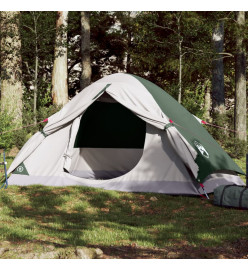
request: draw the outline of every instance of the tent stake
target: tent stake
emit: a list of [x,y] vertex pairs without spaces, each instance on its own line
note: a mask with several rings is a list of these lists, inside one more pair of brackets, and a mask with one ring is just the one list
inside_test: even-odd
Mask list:
[[207,199],[209,200],[209,197],[204,188],[204,185],[200,183],[200,185],[202,188]]

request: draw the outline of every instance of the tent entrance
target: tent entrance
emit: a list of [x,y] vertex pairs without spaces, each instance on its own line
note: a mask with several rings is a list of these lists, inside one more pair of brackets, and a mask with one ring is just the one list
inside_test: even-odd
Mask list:
[[143,153],[146,133],[146,123],[125,107],[112,99],[108,98],[108,102],[103,102],[105,95],[103,97],[93,103],[85,112],[81,119],[74,145],[75,153],[72,162],[71,174],[80,177],[94,179],[111,179],[122,175],[133,169],[139,161]]

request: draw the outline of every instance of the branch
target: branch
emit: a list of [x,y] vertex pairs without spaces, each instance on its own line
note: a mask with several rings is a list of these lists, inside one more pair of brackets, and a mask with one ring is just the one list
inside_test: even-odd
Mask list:
[[39,12],[36,18],[36,22],[37,22],[41,14],[41,12]]
[[184,48],[195,51],[200,52],[202,52],[199,54],[205,54],[205,53],[209,54],[213,54],[213,52],[204,51],[200,49],[191,48],[186,46],[181,46]]
[[221,53],[217,53],[220,55],[226,55],[226,57],[234,57],[234,55],[230,53],[227,53],[223,52]]
[[39,34],[41,35],[37,35],[38,40],[39,39],[44,35],[46,35],[46,34],[55,30],[57,29],[55,28],[51,28],[53,29],[50,29],[46,31],[44,31],[44,33]]
[[175,45],[175,43],[167,41],[163,42],[155,39],[154,41],[160,44],[164,44],[169,43],[167,44]]
[[28,64],[29,63],[25,61],[24,64],[25,64],[29,75],[31,75],[30,69]]
[[[218,21],[221,21],[230,20],[229,16],[234,12],[232,11],[230,11],[226,17],[218,19]],[[231,19],[232,21],[232,18]]]
[[[213,59],[213,61],[218,60],[225,59],[223,58],[235,57],[232,55],[229,55],[225,56],[218,58]],[[221,53],[220,52],[220,54],[221,54]]]
[[[192,48],[186,46],[182,46],[182,48],[186,48],[187,49],[192,51],[189,53],[191,53],[197,55],[206,54],[204,53],[213,54],[213,52],[205,52],[205,51]],[[167,41],[164,42],[157,40],[154,41],[160,44],[170,44],[175,46],[175,43]],[[200,53],[196,53],[192,52],[193,51],[191,50],[197,51],[201,52]],[[185,54],[188,53],[190,52],[185,52]]]
[[35,33],[34,29],[33,29],[30,27],[26,25],[24,25],[22,26],[28,28],[31,32]]
[[178,33],[173,29],[165,26],[161,26],[156,24],[154,24],[151,26],[163,29],[166,29],[171,31],[178,35]]

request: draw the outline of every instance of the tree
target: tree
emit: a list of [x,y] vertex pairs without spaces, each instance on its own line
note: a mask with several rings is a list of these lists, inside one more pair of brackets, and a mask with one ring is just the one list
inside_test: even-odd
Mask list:
[[91,83],[91,72],[92,74],[91,68],[90,49],[90,23],[89,12],[82,11],[81,14],[81,59],[82,69],[80,81],[80,89],[82,90],[86,87]]
[[[48,76],[50,68],[52,64],[52,59],[54,52],[51,46],[47,46],[54,43],[55,29],[55,12],[31,11],[29,12],[21,12],[21,22],[20,26],[21,34],[21,38],[23,46],[21,51],[23,64],[23,81],[26,87],[24,95],[24,98],[28,98],[33,97],[33,115],[34,123],[37,123],[37,110],[40,102],[42,104],[41,97],[46,96],[46,91],[49,91],[49,86],[46,80]],[[24,100],[24,106],[26,105]]]
[[139,13],[140,12],[125,11],[127,12],[115,12],[116,23],[116,27],[115,32],[117,35],[118,40],[122,43],[122,47],[124,51],[123,56],[123,70],[127,73],[131,73],[133,72],[132,67],[132,60],[134,49],[134,45],[133,43],[135,39],[136,31],[136,19]]
[[124,72],[128,68],[127,63],[131,61],[127,61],[127,56],[129,50],[130,53],[130,49],[127,48],[127,32],[130,31],[129,26],[133,27],[133,19],[130,23],[130,17],[127,15],[131,12],[92,12],[90,17],[91,23],[91,54],[92,62],[92,80],[94,81],[100,78],[104,75],[106,75],[118,72]]
[[219,20],[215,27],[213,31],[212,39],[214,52],[215,54],[212,64],[212,107],[214,115],[216,113],[221,114],[225,113],[225,102],[224,81],[224,69],[223,60],[224,28],[224,22],[223,20]]
[[244,40],[245,15],[245,11],[238,11],[236,15],[237,27],[238,29],[236,37],[236,45],[235,68],[235,129],[237,132],[237,136],[240,140],[247,141],[246,132],[246,56]]
[[13,116],[15,124],[20,124],[22,121],[22,94],[23,90],[22,85],[22,81],[21,52],[21,43],[19,27],[20,13],[19,11],[15,12],[11,11],[2,11],[1,14],[1,111],[7,111],[8,115]]
[[57,11],[56,30],[55,50],[54,57],[55,55],[52,77],[52,94],[53,104],[60,105],[65,105],[68,101],[68,79],[67,56],[67,27],[68,15],[68,11]]
[[69,12],[68,25],[68,72],[70,80],[69,81],[69,96],[72,97],[79,92],[82,86],[80,88],[80,82],[82,74],[82,57],[88,55],[88,59],[90,59],[91,65],[87,64],[89,71],[91,67],[91,76],[88,76],[89,80],[87,81],[95,81],[99,79],[104,75],[109,74],[123,70],[123,62],[124,52],[122,44],[118,39],[119,35],[120,34],[115,32],[116,20],[114,12],[97,12],[99,11],[89,12],[90,38],[90,56],[87,52],[82,54],[81,44],[85,42],[81,38],[81,36],[86,37],[82,35],[81,18],[81,12],[75,11]]
[[152,81],[170,93],[176,99],[180,101],[192,113],[202,117],[203,111],[205,90],[207,89],[208,79],[211,68],[212,51],[210,42],[212,26],[207,14],[200,12],[142,12],[138,14],[135,23],[138,25],[133,39],[132,62],[132,71],[139,75]]

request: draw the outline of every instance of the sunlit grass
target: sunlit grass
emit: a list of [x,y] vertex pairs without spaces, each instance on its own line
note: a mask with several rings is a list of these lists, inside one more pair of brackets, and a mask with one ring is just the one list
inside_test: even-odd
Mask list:
[[[226,242],[235,240],[248,235],[248,212],[239,210],[216,207],[209,201],[196,197],[171,196],[159,194],[127,193],[82,187],[59,188],[38,186],[18,187],[11,186],[6,190],[0,190],[0,240],[14,242],[18,241],[25,242],[37,241],[48,244],[59,244],[67,246],[88,245],[98,245],[107,246],[136,244],[143,247],[155,247],[162,248],[183,241],[189,245],[196,246],[211,246],[222,245]],[[156,196],[157,201],[150,201],[151,196]]]
[[[16,243],[24,245],[28,243],[34,249],[41,250],[40,246],[57,245],[70,248],[76,246],[124,246],[135,245],[146,248],[158,248],[175,247],[179,245],[187,245],[195,248],[224,246],[228,243],[247,237],[248,233],[248,211],[242,210],[222,208],[214,206],[212,202],[198,197],[182,196],[172,196],[160,194],[144,193],[129,193],[82,187],[69,187],[65,188],[38,186],[21,187],[9,186],[8,190],[0,189],[0,246],[5,242],[16,247]],[[245,171],[245,158],[234,161]],[[154,196],[158,199],[154,201],[149,199]],[[16,253],[8,256],[16,257]]]
[[[240,159],[234,159],[234,160],[241,169],[245,172],[246,172],[246,157],[244,157]],[[245,183],[246,181],[246,177],[243,175],[240,176]]]

